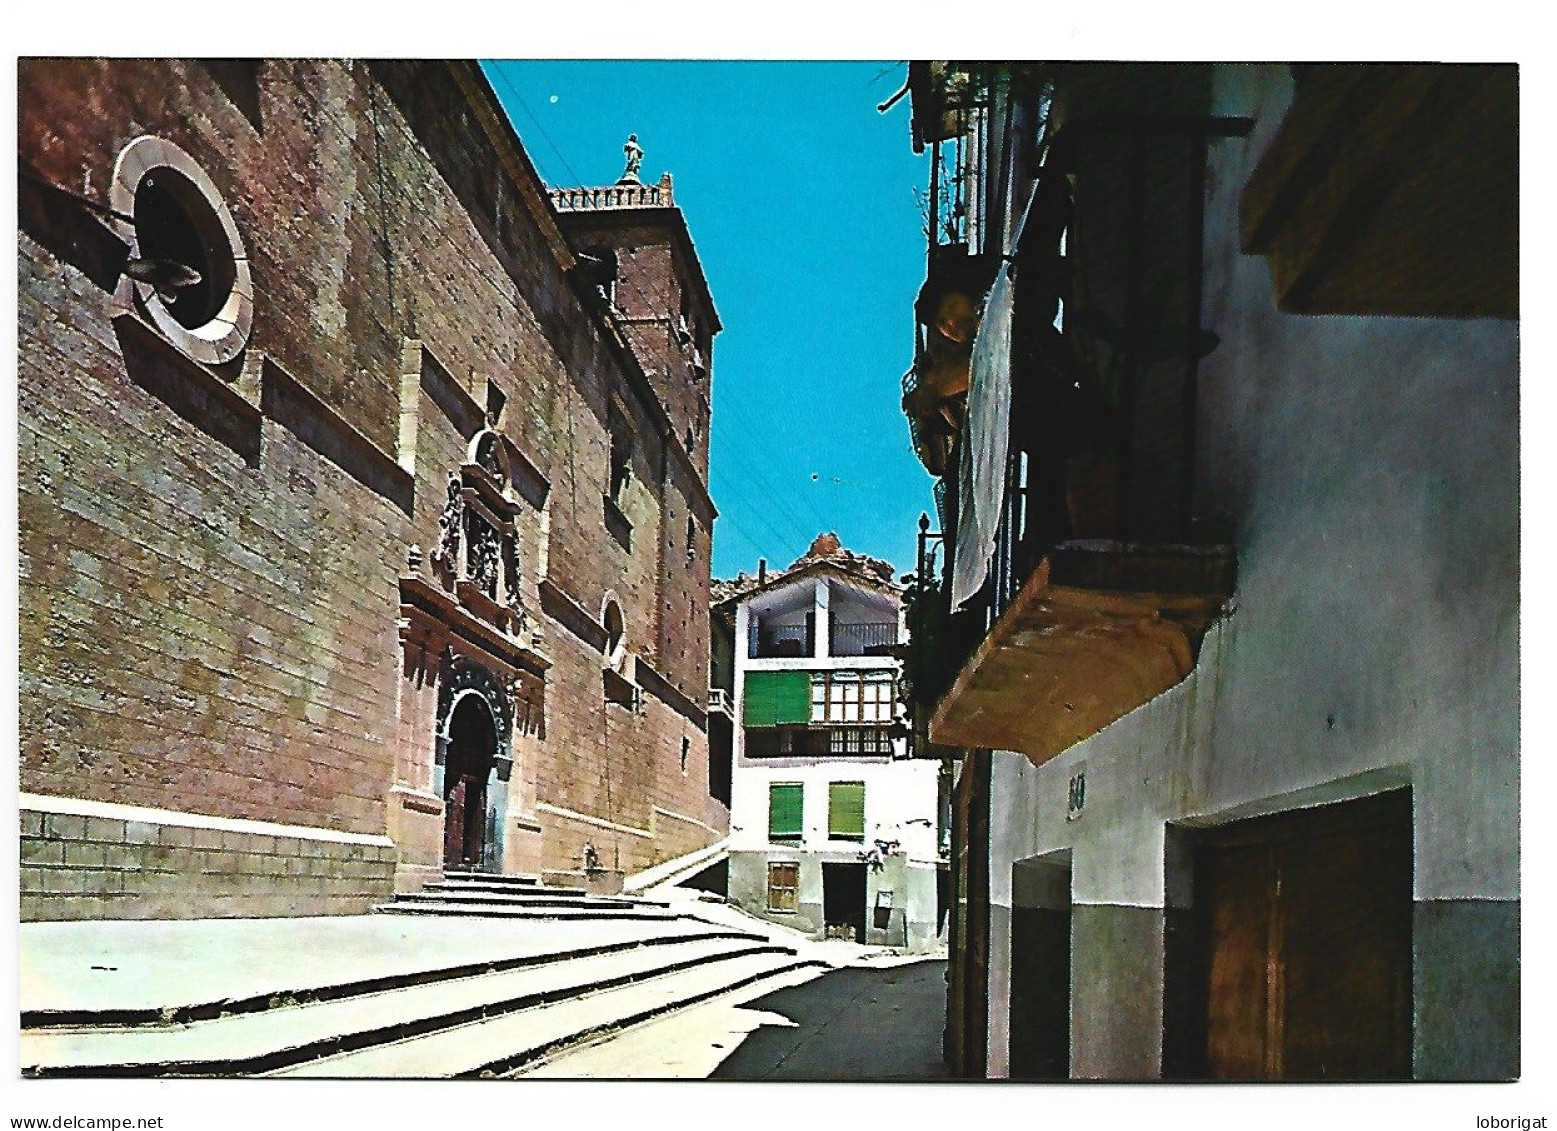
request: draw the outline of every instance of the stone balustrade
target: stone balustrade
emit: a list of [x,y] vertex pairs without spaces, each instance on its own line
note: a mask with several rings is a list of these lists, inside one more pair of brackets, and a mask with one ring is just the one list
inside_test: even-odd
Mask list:
[[550,189],[549,194],[555,208],[560,212],[590,211],[629,208],[647,208],[670,207],[674,205],[671,177],[666,172],[657,184],[619,183],[609,186]]

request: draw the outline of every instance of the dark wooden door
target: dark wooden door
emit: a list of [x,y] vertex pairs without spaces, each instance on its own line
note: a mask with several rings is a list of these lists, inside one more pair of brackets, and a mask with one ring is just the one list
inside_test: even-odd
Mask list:
[[479,869],[483,863],[486,814],[486,797],[485,782],[475,775],[465,774],[460,776],[448,793],[445,800],[444,849],[444,867],[451,869]]
[[464,865],[465,821],[468,781],[461,777],[445,797],[444,828],[444,868],[458,869]]
[[486,780],[473,775],[466,778],[466,845],[464,855],[471,868],[480,868],[486,861]]
[[478,695],[466,695],[455,703],[448,727],[444,784],[445,796],[444,862],[446,868],[478,870],[484,866],[487,817],[488,783],[492,775],[497,744],[493,713]]
[[1212,1078],[1314,1080],[1408,1080],[1411,1072],[1411,986],[1412,844],[1410,794],[1403,792],[1238,823],[1209,836],[1196,855],[1196,890],[1206,945],[1206,1069]]
[[463,843],[462,856],[465,863],[472,869],[478,869],[484,864],[485,850],[486,798],[485,780],[469,774],[464,780],[466,814],[463,821]]

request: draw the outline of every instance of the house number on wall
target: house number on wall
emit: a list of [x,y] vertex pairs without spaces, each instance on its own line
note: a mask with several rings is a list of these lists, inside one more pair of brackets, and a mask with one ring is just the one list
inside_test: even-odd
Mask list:
[[1069,779],[1067,809],[1067,821],[1080,819],[1085,805],[1086,795],[1086,775],[1084,767],[1079,767]]

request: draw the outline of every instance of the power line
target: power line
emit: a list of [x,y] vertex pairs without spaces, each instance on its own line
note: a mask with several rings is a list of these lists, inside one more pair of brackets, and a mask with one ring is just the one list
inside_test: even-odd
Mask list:
[[723,480],[730,494],[746,503],[750,516],[768,530],[781,545],[790,546],[794,545],[789,541],[792,536],[787,536],[776,528],[767,518],[766,514],[760,509],[753,505],[751,498],[735,488],[733,484],[721,474],[716,473],[715,478]]
[[[729,449],[730,462],[740,465],[750,480],[752,487],[768,499],[782,518],[799,530],[805,531],[817,523],[817,529],[825,528],[826,522],[813,513],[814,523],[803,518],[789,506],[788,501],[769,488],[763,470],[750,462],[737,444]],[[812,530],[805,535],[808,539],[816,531]],[[802,502],[805,507],[809,510],[809,504]]]
[[[799,541],[809,545],[812,524],[818,530],[826,528],[829,523],[802,493],[785,498],[769,488],[762,469],[751,461],[740,445],[728,449],[749,476],[750,487],[770,502],[775,517],[799,530]],[[580,187],[585,183],[504,70],[494,64],[491,71],[540,133],[547,145]],[[651,305],[657,303],[669,318],[680,306],[665,289],[644,278],[633,282]],[[743,429],[744,437],[751,446],[771,451],[763,431],[735,404],[723,406]],[[763,526],[783,543],[788,539],[767,519],[767,514],[755,508],[750,495],[733,490],[735,483],[727,476],[720,476],[735,498],[745,503]],[[877,73],[872,83],[891,72],[898,63]],[[792,503],[810,513],[810,523],[796,511]],[[746,530],[737,530],[750,545],[757,546]]]
[[752,535],[752,529],[743,525],[739,519],[736,523],[747,542],[757,549],[760,555],[776,558],[783,555],[797,557],[809,543],[808,539],[795,540],[779,531],[768,522],[760,508],[748,506],[742,515],[754,520],[772,536],[760,540]]
[[525,113],[535,125],[543,138],[569,174],[575,178],[575,183],[582,186],[584,182],[570,164],[538,118],[518,91],[499,64],[494,64],[492,70],[518,103]]

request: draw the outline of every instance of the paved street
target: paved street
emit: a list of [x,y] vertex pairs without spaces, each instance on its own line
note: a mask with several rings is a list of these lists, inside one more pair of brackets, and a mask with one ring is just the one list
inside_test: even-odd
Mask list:
[[883,967],[854,966],[836,970],[803,984],[775,991],[753,1001],[750,1006],[791,1018],[793,1026],[766,1025],[753,1032],[713,1074],[713,1078],[745,1080],[894,1080],[945,1079],[948,1074],[940,1054],[945,1011],[945,960],[930,960]]
[[940,1050],[945,1004],[944,959],[871,958],[780,988],[695,1007],[549,1061],[525,1075],[556,1078],[706,1078],[750,1081],[927,1080],[948,1078]]

